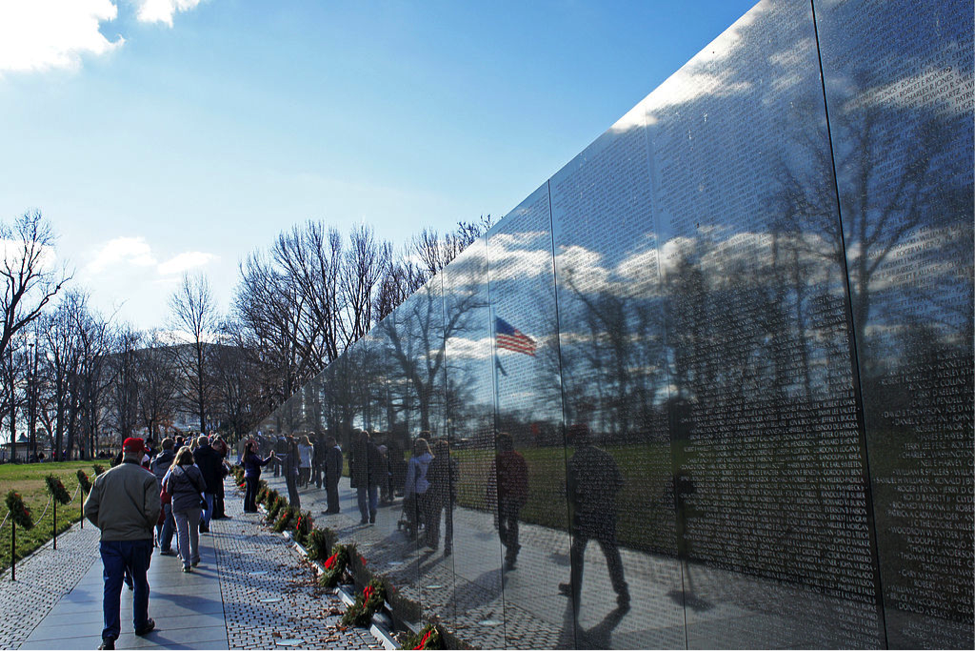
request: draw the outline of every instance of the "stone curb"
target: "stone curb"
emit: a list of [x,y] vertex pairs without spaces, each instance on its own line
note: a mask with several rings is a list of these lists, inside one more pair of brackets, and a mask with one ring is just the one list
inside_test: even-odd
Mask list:
[[[402,648],[394,637],[390,626],[383,622],[377,622],[374,614],[369,631],[383,646],[388,651],[398,650]],[[284,532],[278,534],[272,530],[272,534],[279,535],[290,541],[294,548],[315,568],[316,574],[320,575],[324,573],[325,569],[318,561],[307,560],[307,549],[291,537],[290,532]],[[355,604],[355,597],[339,586],[330,591],[340,598],[347,607]],[[263,504],[257,504],[258,510],[262,517],[266,517],[267,511]],[[414,634],[417,632],[411,629]]]

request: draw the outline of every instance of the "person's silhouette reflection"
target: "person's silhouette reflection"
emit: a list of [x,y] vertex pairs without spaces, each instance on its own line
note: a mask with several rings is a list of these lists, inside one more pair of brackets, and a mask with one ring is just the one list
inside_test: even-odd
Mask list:
[[592,445],[591,436],[588,425],[578,424],[570,427],[569,434],[577,449],[568,464],[567,488],[569,501],[573,515],[572,529],[573,539],[570,555],[571,572],[570,583],[559,584],[560,593],[572,597],[574,608],[579,608],[583,574],[583,566],[586,546],[591,538],[598,541],[606,557],[611,581],[617,596],[618,608],[625,611],[629,608],[630,598],[616,536],[616,497],[623,485],[623,479],[617,463],[610,454]]

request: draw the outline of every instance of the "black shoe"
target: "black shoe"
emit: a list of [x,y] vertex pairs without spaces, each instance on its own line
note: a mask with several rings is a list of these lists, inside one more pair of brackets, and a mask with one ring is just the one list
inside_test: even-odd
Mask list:
[[371,513],[370,515],[369,522],[373,524],[376,522],[376,513]]
[[140,636],[146,635],[151,632],[155,629],[155,623],[153,619],[149,618],[146,623],[146,624],[140,627],[135,630],[135,635]]
[[364,518],[360,520],[360,524],[363,525],[370,523],[368,522],[370,521],[366,518]]
[[517,569],[516,559],[510,558],[511,559],[506,559],[505,564],[505,569],[509,571]]
[[560,583],[558,587],[559,593],[564,596],[572,596],[572,585],[569,583]]
[[447,557],[451,556],[452,552],[452,548],[448,546],[444,548],[444,556]]
[[103,638],[101,645],[97,648],[100,650],[115,650],[115,642],[114,638],[109,637],[107,638]]

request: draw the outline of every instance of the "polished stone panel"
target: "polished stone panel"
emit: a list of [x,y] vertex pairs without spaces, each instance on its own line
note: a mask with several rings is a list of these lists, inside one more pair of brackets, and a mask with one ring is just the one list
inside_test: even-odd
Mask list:
[[[546,182],[487,233],[489,290],[493,332],[492,345],[499,439],[495,446],[493,497],[499,520],[498,534],[505,553],[504,590],[506,621],[513,609],[530,618],[548,623],[548,627],[528,626],[506,630],[506,647],[522,647],[530,634],[535,645],[557,646],[561,638],[545,639],[542,631],[564,630],[561,640],[573,640],[572,603],[558,597],[558,583],[569,579],[550,570],[553,555],[568,561],[568,508],[565,491],[566,476],[559,340],[555,295],[549,190]],[[541,550],[521,543],[530,537],[532,527],[544,527],[551,532],[548,547]]]
[[973,33],[971,4],[955,0],[765,1],[691,60],[278,410],[267,423],[281,432],[326,427],[347,444],[354,427],[372,431],[401,466],[421,431],[450,469],[436,517],[438,536],[414,542],[390,519],[343,534],[369,551],[428,619],[437,617],[477,648],[971,648],[973,644],[973,296]]
[[674,442],[680,556],[683,561],[688,647],[740,647],[762,639],[760,646],[873,648],[884,644],[862,434],[858,426],[857,388],[851,352],[842,252],[811,6],[805,3],[777,1],[760,4],[647,98],[646,107],[668,348],[670,396],[667,403]]
[[502,548],[494,527],[489,489],[495,448],[495,400],[488,274],[487,241],[482,238],[473,243],[443,271],[446,367],[447,424],[454,457],[458,461],[457,512],[464,514],[464,527],[470,535],[458,535],[453,547],[454,605],[458,613],[465,613],[465,636],[473,647],[500,648],[505,646],[504,627],[492,623],[503,620],[502,579]]
[[973,644],[973,403],[973,265],[972,104],[973,90],[972,4],[964,1],[934,0],[925,3],[867,1],[853,5],[816,3],[850,285],[876,520],[889,647],[893,648],[971,648]]
[[[572,523],[574,554],[570,552],[570,574],[576,578],[577,644],[580,648],[672,648],[684,645],[681,570],[677,561],[676,520],[672,491],[673,461],[664,405],[669,397],[662,296],[651,191],[651,182],[643,108],[637,107],[550,180],[555,243],[561,366],[568,433],[569,473],[578,489],[570,492],[576,517]],[[631,565],[631,557],[620,558],[619,548],[640,550],[643,561],[654,567],[654,581],[648,583]],[[619,607],[617,589],[627,583],[632,603],[629,612]],[[597,455],[582,440],[587,429],[593,445],[610,456]],[[596,515],[587,515],[585,504],[601,502]]]

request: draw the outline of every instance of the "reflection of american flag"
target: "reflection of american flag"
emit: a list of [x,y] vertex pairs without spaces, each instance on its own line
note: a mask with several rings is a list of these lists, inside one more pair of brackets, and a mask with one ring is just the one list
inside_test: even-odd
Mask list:
[[501,318],[496,317],[496,340],[498,348],[502,348],[529,355],[535,357],[535,341],[512,326]]

